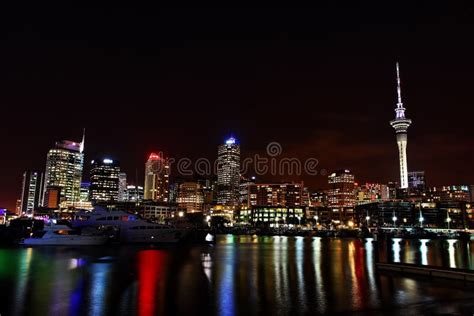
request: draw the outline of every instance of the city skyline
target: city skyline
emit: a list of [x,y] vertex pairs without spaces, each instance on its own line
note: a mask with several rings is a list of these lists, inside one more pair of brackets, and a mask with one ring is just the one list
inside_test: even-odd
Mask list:
[[[466,40],[472,27],[456,24],[457,19],[462,19],[462,11],[433,6],[423,11],[406,10],[402,6],[390,12],[386,23],[375,30],[364,24],[358,33],[344,31],[364,20],[374,20],[369,10],[342,11],[341,17],[334,20],[319,11],[273,11],[274,16],[286,16],[300,24],[285,32],[266,32],[262,26],[261,17],[275,22],[268,14],[239,11],[225,14],[225,20],[213,11],[181,12],[163,9],[157,13],[158,18],[136,11],[118,10],[99,19],[86,9],[69,10],[64,17],[58,17],[63,27],[59,29],[45,10],[22,12],[22,18],[13,18],[6,30],[9,41],[0,52],[4,66],[0,76],[4,90],[0,97],[0,102],[5,109],[0,145],[6,153],[0,186],[0,205],[11,209],[19,195],[24,170],[43,170],[46,151],[61,139],[79,140],[81,128],[86,127],[88,140],[85,163],[98,156],[120,160],[124,171],[134,180],[137,168],[139,182],[143,181],[143,163],[150,152],[163,151],[166,156],[215,158],[215,146],[232,133],[238,137],[242,145],[242,157],[263,152],[268,143],[276,141],[282,144],[286,154],[303,159],[307,156],[316,157],[324,169],[350,168],[360,182],[386,182],[400,179],[392,128],[386,123],[393,118],[393,104],[397,101],[393,66],[398,60],[403,68],[403,96],[410,118],[417,123],[410,127],[410,144],[408,148],[408,171],[425,170],[432,185],[473,183],[474,173],[470,167],[474,155],[470,85],[474,64],[471,57],[474,52]],[[217,19],[221,24],[223,33],[203,28],[193,30],[172,28],[185,18],[192,23],[197,17],[206,24]],[[230,23],[245,15],[258,32],[230,32]],[[323,187],[326,177],[312,176],[303,179],[307,186]],[[109,32],[108,25],[115,25],[118,20],[131,21],[133,25],[120,26]],[[84,17],[91,18],[87,26],[80,26]],[[435,16],[441,23],[432,23]]]

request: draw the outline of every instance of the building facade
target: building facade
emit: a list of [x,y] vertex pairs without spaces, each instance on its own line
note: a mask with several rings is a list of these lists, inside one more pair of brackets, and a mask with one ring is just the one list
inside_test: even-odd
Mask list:
[[355,187],[356,195],[356,204],[358,205],[368,203],[372,203],[378,201],[382,201],[389,200],[390,195],[390,191],[388,186],[384,184],[376,183],[367,183],[359,185]]
[[26,171],[23,175],[22,190],[20,210],[21,214],[27,215],[33,213],[35,209],[39,207],[42,203],[44,191],[44,174],[40,172],[32,171]]
[[131,202],[139,202],[143,201],[144,197],[144,188],[141,186],[131,185],[127,185],[126,196],[126,201]]
[[279,227],[285,225],[299,225],[305,222],[306,218],[305,211],[305,207],[270,207],[254,206],[250,208],[242,208],[238,213],[236,220],[241,223],[256,225],[261,225],[271,227]]
[[253,206],[297,207],[302,205],[303,199],[304,187],[302,183],[292,183],[270,184],[258,184],[254,183],[248,185],[246,202],[247,201],[246,206],[249,208]]
[[98,202],[118,201],[119,191],[119,179],[120,167],[119,162],[108,158],[100,160],[92,160],[90,174],[90,195],[91,201]]
[[74,203],[80,200],[80,189],[83,169],[84,149],[84,136],[82,142],[78,143],[70,141],[57,142],[54,148],[48,151],[45,173],[45,187],[60,187],[60,201],[69,206],[74,206]]
[[62,188],[57,186],[47,186],[45,190],[44,198],[43,203],[43,207],[44,207],[52,209],[58,209],[60,205],[61,199],[61,192]]
[[151,153],[145,165],[145,174],[144,197],[145,200],[150,200],[160,202],[169,202],[169,185],[170,167],[169,160],[162,156],[154,153]]
[[240,185],[240,147],[235,138],[231,137],[225,143],[218,146],[217,171],[218,198],[217,199],[218,204],[234,207],[238,206],[240,197],[239,187]]
[[189,213],[202,212],[203,208],[204,200],[202,187],[199,183],[195,182],[186,182],[181,184],[180,183],[177,201],[180,208],[186,209],[186,212]]
[[355,206],[355,185],[354,176],[349,169],[342,169],[334,172],[328,176],[328,182],[329,186],[328,195],[328,206],[332,208],[350,208]]

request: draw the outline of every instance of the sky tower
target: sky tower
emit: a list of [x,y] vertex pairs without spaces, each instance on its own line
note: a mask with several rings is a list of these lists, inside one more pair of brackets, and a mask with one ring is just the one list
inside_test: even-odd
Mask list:
[[397,79],[397,93],[398,99],[397,106],[395,110],[396,114],[396,118],[390,122],[391,126],[395,129],[398,148],[399,150],[400,177],[400,189],[408,188],[407,156],[406,152],[407,142],[407,129],[411,124],[412,120],[405,118],[405,109],[402,102],[401,95],[401,87],[400,82],[399,65],[397,61],[396,65]]

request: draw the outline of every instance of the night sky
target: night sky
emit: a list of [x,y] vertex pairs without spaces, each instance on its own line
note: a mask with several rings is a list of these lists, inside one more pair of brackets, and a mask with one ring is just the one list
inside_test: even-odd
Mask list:
[[[231,134],[238,138],[244,157],[255,153],[265,154],[266,145],[273,140],[282,144],[284,156],[302,158],[315,157],[326,171],[342,167],[352,169],[358,182],[398,180],[398,156],[394,131],[388,122],[394,118],[396,99],[395,62],[400,61],[403,102],[413,123],[408,132],[408,170],[426,170],[428,185],[474,184],[473,155],[473,139],[474,11],[471,7],[445,7],[429,1],[424,6],[364,6],[293,9],[130,8],[34,7],[1,10],[0,63],[1,157],[0,206],[12,208],[20,195],[22,174],[27,169],[44,170],[47,150],[57,141],[65,139],[80,141],[83,127],[86,128],[86,162],[105,156],[120,160],[123,170],[134,178],[135,169],[142,180],[145,159],[151,151],[161,151],[178,159],[185,156],[215,158],[218,144]],[[324,187],[326,176],[303,176],[304,181],[312,188]]]

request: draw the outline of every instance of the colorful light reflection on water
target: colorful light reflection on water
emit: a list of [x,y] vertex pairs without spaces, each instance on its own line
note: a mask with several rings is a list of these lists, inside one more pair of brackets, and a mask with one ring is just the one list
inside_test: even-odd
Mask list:
[[345,313],[350,312],[428,313],[440,309],[448,312],[471,311],[474,305],[474,288],[455,282],[431,282],[427,280],[391,275],[378,274],[375,265],[376,260],[473,269],[472,242],[432,240],[390,240],[376,244],[372,240],[288,237],[220,236],[214,246],[169,247],[161,249],[142,247],[100,248],[32,248],[0,249],[0,294],[3,299],[0,308],[1,315],[52,315],[108,315],[112,314],[143,315],[202,314],[210,315],[303,314]]

